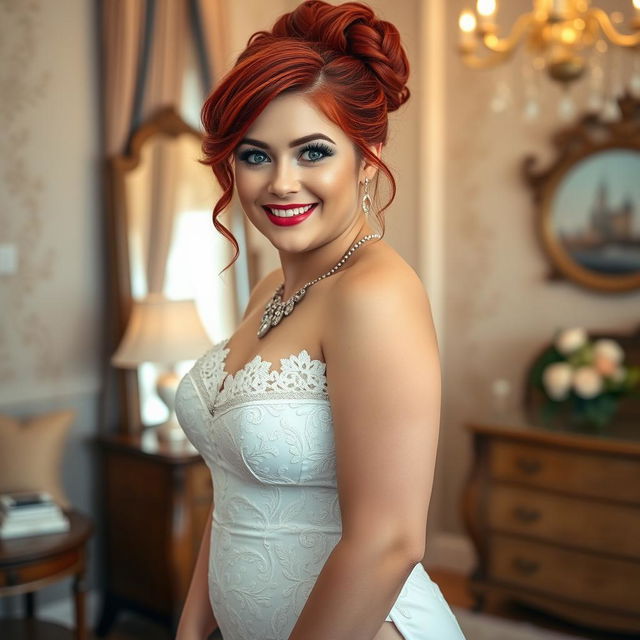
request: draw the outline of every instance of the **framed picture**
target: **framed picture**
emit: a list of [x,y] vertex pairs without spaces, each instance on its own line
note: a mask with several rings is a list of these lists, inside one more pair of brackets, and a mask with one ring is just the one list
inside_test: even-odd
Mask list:
[[604,122],[592,114],[585,115],[576,125],[558,132],[553,139],[558,152],[555,160],[546,170],[537,170],[532,155],[524,160],[523,170],[525,178],[532,188],[536,207],[538,238],[552,265],[550,279],[564,278],[588,288],[611,292],[629,291],[640,288],[640,102],[628,95],[619,100],[621,119],[614,122]]

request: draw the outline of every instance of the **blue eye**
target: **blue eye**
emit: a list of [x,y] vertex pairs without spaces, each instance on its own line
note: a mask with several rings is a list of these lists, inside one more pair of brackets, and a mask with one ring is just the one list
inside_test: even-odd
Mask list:
[[255,149],[250,149],[241,153],[239,157],[241,161],[243,161],[250,165],[263,164],[259,162],[249,162],[249,158],[254,155],[266,157],[266,152]]
[[[310,143],[301,149],[300,153],[301,155],[307,152],[311,152],[313,154],[321,154],[320,156],[316,155],[305,161],[313,163],[317,162],[325,157],[332,156],[334,153],[330,147],[321,143]],[[251,166],[257,166],[265,163],[262,161],[250,161],[249,159],[253,156],[263,156],[264,158],[268,158],[266,152],[255,148],[253,149],[248,149],[240,153],[239,158],[242,161]]]
[[325,157],[334,155],[332,149],[328,146],[324,144],[320,143],[312,143],[305,146],[301,151],[302,154],[308,151],[316,153],[322,153],[321,157],[317,157],[314,159],[308,159],[312,162],[317,162]]

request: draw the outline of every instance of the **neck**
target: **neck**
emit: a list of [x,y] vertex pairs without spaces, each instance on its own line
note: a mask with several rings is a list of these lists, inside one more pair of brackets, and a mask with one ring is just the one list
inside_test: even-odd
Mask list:
[[[284,275],[284,289],[282,297],[285,301],[306,283],[324,274],[336,265],[353,244],[366,235],[376,232],[365,220],[356,220],[354,224],[350,226],[338,236],[325,244],[308,251],[296,252],[290,252],[280,251],[280,259]],[[338,272],[346,268],[355,258],[356,254],[352,254],[348,261],[340,268]]]

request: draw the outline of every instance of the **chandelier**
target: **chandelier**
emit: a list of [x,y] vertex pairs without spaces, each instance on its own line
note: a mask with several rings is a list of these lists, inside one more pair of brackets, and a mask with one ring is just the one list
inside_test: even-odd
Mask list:
[[461,12],[459,19],[459,49],[462,59],[467,66],[474,69],[484,69],[497,66],[512,56],[518,47],[522,43],[532,59],[534,69],[543,72],[552,80],[562,84],[566,90],[570,84],[583,76],[591,53],[602,54],[608,49],[607,41],[617,47],[633,50],[636,67],[631,84],[631,93],[640,95],[640,0],[631,0],[630,7],[634,12],[629,21],[629,33],[622,33],[617,26],[625,20],[620,11],[610,14],[599,8],[590,6],[589,0],[534,0],[532,11],[521,15],[516,19],[510,33],[503,38],[498,35],[496,0],[477,0],[475,11],[467,9]]

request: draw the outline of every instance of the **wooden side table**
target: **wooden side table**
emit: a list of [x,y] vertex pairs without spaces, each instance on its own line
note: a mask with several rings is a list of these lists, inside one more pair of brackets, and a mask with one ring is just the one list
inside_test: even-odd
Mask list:
[[27,620],[32,620],[32,626],[37,626],[35,619],[35,591],[67,577],[73,576],[73,590],[75,602],[75,640],[87,640],[85,593],[87,589],[86,580],[87,553],[86,544],[95,529],[91,518],[73,510],[66,510],[65,515],[70,519],[70,530],[66,532],[0,540],[0,597],[25,594],[26,604]]
[[213,490],[210,471],[198,453],[181,444],[175,446],[159,441],[153,428],[139,434],[119,434],[101,435],[96,440],[101,460],[105,518],[105,581],[101,614],[95,633],[98,638],[108,634],[121,610],[128,609],[149,617],[165,625],[174,637],[193,571],[202,536],[213,501]]

